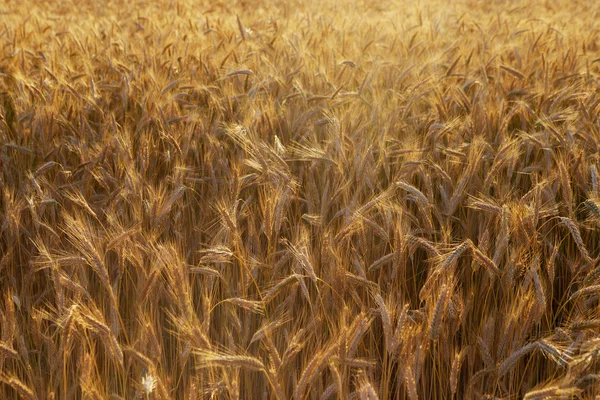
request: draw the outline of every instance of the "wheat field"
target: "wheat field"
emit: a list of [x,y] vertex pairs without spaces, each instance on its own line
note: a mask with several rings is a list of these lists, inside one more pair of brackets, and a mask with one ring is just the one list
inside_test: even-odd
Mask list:
[[0,399],[600,399],[600,118],[600,6],[585,0],[487,1],[312,1],[73,0],[45,2],[7,0],[0,7]]

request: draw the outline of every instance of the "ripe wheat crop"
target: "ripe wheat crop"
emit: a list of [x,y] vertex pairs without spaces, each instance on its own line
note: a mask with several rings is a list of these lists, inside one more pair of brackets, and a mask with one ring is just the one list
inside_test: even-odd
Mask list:
[[466,0],[316,1],[69,0],[61,1],[6,0],[0,6],[0,399],[595,399],[600,397],[600,118],[600,5],[585,0],[483,1]]

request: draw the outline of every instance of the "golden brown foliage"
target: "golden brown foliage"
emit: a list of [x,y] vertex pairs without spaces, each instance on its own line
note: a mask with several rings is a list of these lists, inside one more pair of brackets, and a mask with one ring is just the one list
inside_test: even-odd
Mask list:
[[256,1],[133,0],[40,2],[7,0],[0,5],[0,396],[4,399],[160,399],[282,399],[593,398],[599,395],[600,313],[599,220],[600,83],[599,10],[593,1],[536,1],[522,4],[506,1]]

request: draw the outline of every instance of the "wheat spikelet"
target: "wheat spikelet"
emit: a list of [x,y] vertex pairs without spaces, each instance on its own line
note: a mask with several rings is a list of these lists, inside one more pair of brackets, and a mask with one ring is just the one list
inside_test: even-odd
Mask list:
[[569,218],[563,217],[559,217],[562,224],[566,226],[569,230],[579,250],[584,258],[586,262],[591,263],[592,261],[589,254],[587,249],[582,239],[580,231],[577,225]]
[[231,355],[221,354],[204,350],[195,350],[194,353],[202,359],[203,363],[199,365],[199,368],[206,368],[214,365],[229,368],[243,368],[252,371],[265,371],[265,367],[263,363],[255,357],[240,355]]
[[333,352],[337,350],[337,344],[333,344],[317,353],[312,360],[302,372],[301,376],[295,391],[294,392],[294,399],[299,399],[303,397],[308,386],[314,377],[318,374],[328,361]]
[[0,342],[0,352],[4,358],[18,358],[18,354],[17,351],[7,344]]
[[462,363],[464,359],[468,352],[470,352],[470,347],[466,346],[457,354],[455,354],[454,359],[452,363],[450,378],[450,385],[452,395],[456,394],[458,387],[458,380]]
[[498,214],[498,215],[502,214],[503,208],[494,203],[494,201],[490,199],[481,199],[471,198],[468,206],[474,209],[485,211],[494,214]]
[[335,358],[337,357],[332,357],[331,361],[341,365],[361,370],[375,369],[377,365],[377,362],[372,360],[346,357],[342,360]]
[[526,345],[522,347],[518,350],[514,352],[501,363],[498,368],[498,376],[501,377],[507,374],[511,370],[513,369],[516,364],[519,360],[521,358],[536,349],[538,346],[537,342],[533,342]]
[[600,284],[596,285],[588,286],[586,287],[578,290],[572,294],[569,298],[569,300],[572,300],[578,297],[583,296],[587,296],[587,295],[600,293]]
[[112,291],[109,274],[97,248],[91,241],[92,233],[83,223],[84,219],[77,220],[69,215],[65,215],[64,217],[67,223],[66,232],[74,246],[81,252],[88,263],[97,274],[108,291]]
[[459,245],[450,253],[444,256],[443,255],[443,260],[435,270],[431,272],[419,293],[420,300],[426,299],[430,295],[434,285],[439,277],[443,274],[450,276],[454,273],[451,268],[461,255],[468,249],[472,247],[472,242],[468,239]]
[[413,195],[413,196],[419,205],[426,208],[430,205],[428,200],[426,196],[418,189],[412,185],[409,184],[401,181],[397,181],[393,185],[400,187],[408,192]]
[[332,383],[324,390],[320,398],[321,400],[325,400],[330,398],[332,396],[337,392],[337,387],[335,383]]
[[449,296],[450,289],[448,285],[444,284],[441,288],[431,320],[429,332],[429,336],[431,340],[437,340],[440,333],[440,329],[443,317]]
[[90,295],[86,289],[82,286],[76,282],[66,276],[61,274],[59,277],[59,283],[61,286],[69,289],[85,298],[90,298]]
[[492,258],[494,264],[498,265],[502,256],[504,252],[508,246],[509,242],[509,222],[510,212],[507,206],[503,206],[503,209],[500,226],[501,224],[500,233],[496,241],[496,248],[494,254]]
[[336,392],[337,392],[339,396],[343,396],[344,388],[342,382],[342,377],[339,370],[334,363],[329,363],[329,369],[333,377],[335,386],[336,386]]
[[252,312],[260,314],[264,314],[264,307],[262,302],[253,301],[240,298],[230,298],[226,300],[226,301],[237,306],[245,309]]
[[573,331],[577,331],[591,329],[596,329],[600,327],[600,319],[593,319],[589,320],[573,322],[570,326]]
[[280,291],[286,286],[292,283],[301,279],[301,276],[297,274],[292,275],[288,276],[279,282],[263,294],[263,302],[266,303],[270,302],[278,293]]
[[266,324],[260,328],[253,334],[250,344],[251,344],[259,340],[261,340],[267,336],[273,331],[278,329],[287,323],[290,322],[290,318],[285,314],[283,314],[271,322]]
[[403,332],[406,326],[405,327],[406,320],[408,316],[408,309],[409,307],[407,303],[403,307],[397,322],[392,339],[389,344],[388,349],[389,353],[394,355],[399,351],[402,343]]
[[138,227],[133,227],[133,228],[126,230],[125,230],[119,234],[116,234],[106,245],[106,249],[107,251],[115,248],[120,245],[127,239],[134,236],[140,232],[140,228]]
[[349,272],[345,272],[344,276],[347,281],[353,284],[371,289],[376,290],[379,288],[377,284],[369,280],[359,276],[357,276]]
[[537,267],[539,264],[539,258],[537,255],[534,262],[533,261],[533,265],[529,270],[532,277],[532,281],[533,281],[537,299],[539,304],[542,309],[546,309],[546,297],[544,289],[541,282],[541,279],[538,272]]
[[354,357],[355,354],[360,341],[369,328],[372,320],[365,316],[366,315],[359,314],[348,329],[348,333],[352,334],[352,338],[348,346],[347,355],[349,357]]
[[500,271],[496,264],[480,250],[476,246],[472,245],[473,254],[476,259],[482,263],[486,268],[490,274],[490,276],[500,276]]
[[524,397],[525,400],[530,400],[555,399],[567,399],[571,398],[579,393],[581,389],[575,388],[562,388],[559,386],[549,386],[549,387],[533,390],[526,393]]
[[363,400],[379,400],[379,397],[375,391],[375,390],[369,382],[367,382],[363,384],[359,390],[360,394],[360,399]]
[[600,219],[600,205],[599,205],[597,200],[593,199],[588,199],[582,204],[589,210],[591,217],[596,219]]
[[294,359],[306,345],[306,341],[301,341],[297,339],[296,340],[292,339],[289,343],[286,349],[281,358],[281,365],[280,370],[284,371],[286,367],[288,367]]
[[412,368],[412,363],[409,363],[404,373],[405,383],[407,389],[408,395],[411,400],[418,400],[419,398],[417,390],[416,382],[416,378],[414,372]]
[[507,72],[515,77],[520,80],[523,80],[525,77],[522,73],[515,69],[507,66],[505,65],[500,65],[500,68]]
[[200,262],[208,264],[211,263],[230,263],[233,256],[231,249],[225,246],[217,246],[197,251],[201,255]]
[[274,370],[279,370],[281,367],[281,357],[274,343],[269,334],[267,334],[264,339],[264,342],[269,352],[269,357],[271,361]]
[[54,161],[50,161],[45,163],[41,166],[34,172],[34,176],[36,177],[44,173],[44,172],[57,165],[60,167],[62,166],[58,163]]
[[396,255],[395,253],[391,253],[384,256],[380,258],[371,264],[368,269],[368,273],[378,269],[383,265],[393,260],[393,259]]
[[11,387],[19,394],[20,398],[28,400],[34,400],[37,398],[33,390],[24,383],[21,380],[14,376],[9,376],[2,373],[0,376],[0,380],[6,384]]
[[140,362],[144,364],[145,368],[149,370],[153,370],[155,368],[154,366],[154,362],[144,354],[137,350],[131,347],[125,347],[123,350],[124,353],[129,355],[133,357]]
[[288,247],[296,260],[300,265],[306,272],[312,281],[316,284],[317,277],[312,264],[309,258],[306,248],[299,249],[295,246],[288,242],[287,243]]
[[383,299],[379,293],[375,297],[378,308],[382,322],[384,333],[384,339],[388,347],[391,340],[392,340],[391,323],[391,319],[386,305]]
[[560,183],[561,181],[561,191],[563,196],[563,200],[568,210],[569,216],[573,215],[573,205],[572,190],[567,170],[564,162],[560,161],[559,160],[558,164]]
[[562,366],[566,366],[572,359],[566,355],[550,342],[543,339],[538,341],[538,348],[542,351],[558,364]]
[[453,264],[463,253],[466,250],[473,247],[471,240],[465,240],[452,251],[444,260],[440,265],[439,269],[443,271],[449,266]]
[[479,350],[479,352],[483,360],[486,367],[487,368],[494,368],[495,363],[491,354],[488,346],[482,338],[478,336],[477,339],[477,343]]
[[88,202],[84,196],[79,192],[75,193],[67,193],[65,197],[81,207],[88,213],[95,218],[99,218],[98,217],[96,213],[90,206]]
[[[422,238],[418,237],[410,236],[408,240],[410,246],[420,246],[426,249],[426,250],[430,256],[435,258],[440,256],[440,254],[438,250],[434,245],[434,244]],[[411,249],[412,252],[415,249]]]

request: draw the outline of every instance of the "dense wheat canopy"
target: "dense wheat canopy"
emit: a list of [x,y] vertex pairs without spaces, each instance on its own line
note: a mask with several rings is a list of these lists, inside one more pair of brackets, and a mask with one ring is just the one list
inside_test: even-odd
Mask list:
[[274,1],[8,1],[0,5],[0,398],[5,399],[572,399],[591,399],[600,397],[600,163],[600,13],[595,1]]

